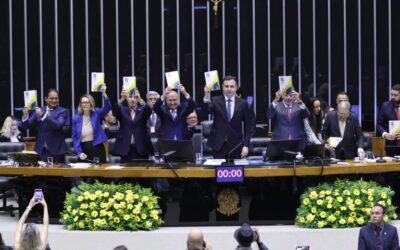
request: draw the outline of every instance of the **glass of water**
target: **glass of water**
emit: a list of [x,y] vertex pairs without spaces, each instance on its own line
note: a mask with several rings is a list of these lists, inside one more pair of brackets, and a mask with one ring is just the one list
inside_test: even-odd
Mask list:
[[52,167],[54,165],[54,161],[53,157],[49,157],[51,156],[47,157],[47,166]]

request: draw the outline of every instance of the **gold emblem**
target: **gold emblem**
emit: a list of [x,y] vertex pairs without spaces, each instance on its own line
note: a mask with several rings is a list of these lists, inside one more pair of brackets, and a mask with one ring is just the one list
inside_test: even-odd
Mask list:
[[239,203],[239,197],[238,193],[234,189],[228,188],[222,190],[218,193],[217,200],[218,204],[217,211],[224,215],[229,216],[230,216],[237,213],[240,209],[240,207],[238,207]]

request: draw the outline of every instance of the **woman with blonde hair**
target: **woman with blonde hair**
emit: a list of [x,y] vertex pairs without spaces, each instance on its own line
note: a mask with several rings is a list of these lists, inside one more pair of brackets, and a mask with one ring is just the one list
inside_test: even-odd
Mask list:
[[[41,199],[37,199],[34,195],[30,201],[29,204],[19,220],[16,231],[14,242],[14,248],[17,250],[44,250],[47,244],[48,234],[49,216],[48,211],[47,204],[44,198],[43,193],[41,193]],[[38,227],[35,223],[28,223],[24,226],[26,220],[32,208],[39,203],[43,205],[43,228],[41,233]]]
[[106,87],[104,84],[102,88],[104,106],[101,108],[96,108],[94,98],[88,94],[83,95],[80,99],[80,102],[78,108],[78,114],[75,115],[72,122],[72,133],[73,145],[80,160],[84,160],[88,159],[92,161],[95,157],[99,157],[100,162],[106,162],[106,155],[105,148],[103,144],[108,139],[102,127],[102,122],[104,118],[111,109],[111,104],[106,92]]
[[18,122],[16,118],[12,116],[8,116],[4,121],[3,125],[0,131],[0,142],[20,142],[22,141],[22,137],[21,133],[18,129]]

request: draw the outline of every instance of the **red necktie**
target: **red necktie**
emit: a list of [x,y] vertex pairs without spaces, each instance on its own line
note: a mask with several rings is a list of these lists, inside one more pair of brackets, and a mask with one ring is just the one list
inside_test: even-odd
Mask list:
[[[291,108],[292,110],[291,106],[287,106],[287,114],[289,122],[290,122],[291,118]],[[289,130],[289,132],[288,139],[291,140],[291,134]]]

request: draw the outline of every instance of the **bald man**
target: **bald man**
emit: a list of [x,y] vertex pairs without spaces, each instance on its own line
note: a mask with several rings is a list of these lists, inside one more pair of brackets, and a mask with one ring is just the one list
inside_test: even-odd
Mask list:
[[189,233],[187,239],[187,250],[212,250],[212,248],[204,239],[204,237],[202,232],[200,229],[194,228]]
[[[183,103],[179,104],[179,95],[177,91],[168,87],[165,89],[163,94],[159,100],[158,99],[153,108],[154,111],[161,120],[161,125],[158,132],[158,137],[162,139],[177,140],[189,140],[189,139],[186,133],[187,129],[187,125],[186,120],[187,116],[194,111],[196,105],[194,101],[187,92],[183,85],[180,86],[180,91],[185,97],[187,101]],[[165,99],[165,105],[163,103]]]

